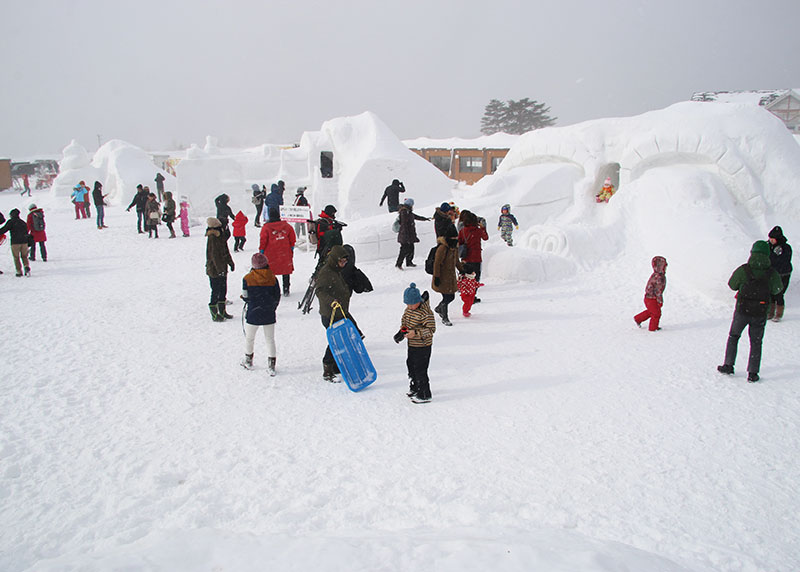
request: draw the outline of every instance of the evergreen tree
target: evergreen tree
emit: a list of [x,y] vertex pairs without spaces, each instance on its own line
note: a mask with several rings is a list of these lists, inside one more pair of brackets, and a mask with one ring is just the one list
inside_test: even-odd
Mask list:
[[486,135],[501,132],[513,134],[522,134],[526,132],[555,124],[556,119],[549,116],[550,108],[543,103],[527,98],[519,100],[510,100],[503,102],[493,98],[486,107],[481,122],[481,132]]

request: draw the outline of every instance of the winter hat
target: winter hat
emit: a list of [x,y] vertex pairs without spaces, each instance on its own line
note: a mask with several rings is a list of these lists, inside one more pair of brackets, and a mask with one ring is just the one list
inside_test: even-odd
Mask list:
[[772,238],[780,242],[784,237],[781,226],[775,226],[769,233],[767,237]]
[[410,198],[406,198],[404,201],[404,205],[405,205],[409,207],[413,207],[414,205],[414,199]]
[[279,210],[275,208],[270,208],[268,214],[268,222],[278,222],[281,220]]
[[611,178],[609,177],[607,177],[604,182],[604,186],[610,186],[611,184]]
[[324,213],[331,217],[334,217],[337,210],[333,205],[327,205],[323,210]]
[[267,257],[263,253],[257,252],[251,258],[251,267],[254,269],[263,269],[269,267],[268,261]]
[[214,217],[209,217],[207,220],[207,227],[210,228],[217,228],[222,226],[221,222],[216,218]]
[[296,195],[301,195],[305,192],[306,188],[307,187],[299,187],[297,190]]
[[439,210],[444,213],[448,212],[450,209],[450,205],[446,202],[441,204]]
[[759,240],[753,243],[751,250],[751,254],[757,254],[770,255],[770,247],[766,241]]
[[257,193],[258,192],[261,190],[258,184],[252,184],[251,187],[252,191]]
[[410,288],[405,289],[403,296],[403,300],[405,304],[410,305],[418,303],[422,301],[421,295],[419,290],[416,286],[416,284],[412,282],[409,287]]
[[501,212],[504,211],[509,211],[510,213],[510,205],[508,204],[506,204],[501,207]]
[[32,203],[32,204],[29,205],[29,211],[33,211],[33,210],[37,209],[37,205]]

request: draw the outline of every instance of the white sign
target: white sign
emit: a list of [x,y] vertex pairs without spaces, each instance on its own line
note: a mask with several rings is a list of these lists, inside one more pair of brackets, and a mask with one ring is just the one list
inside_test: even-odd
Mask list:
[[311,210],[310,206],[286,206],[280,205],[280,215],[282,220],[289,222],[305,222],[311,219]]

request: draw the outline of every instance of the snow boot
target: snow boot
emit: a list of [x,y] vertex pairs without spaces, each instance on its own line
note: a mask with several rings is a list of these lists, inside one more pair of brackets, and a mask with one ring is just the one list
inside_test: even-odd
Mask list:
[[444,326],[451,326],[453,325],[448,316],[448,308],[446,305],[442,305],[438,313],[439,313],[440,317]]
[[268,360],[268,371],[270,376],[275,376],[276,374],[276,357],[269,357]]
[[244,359],[239,363],[246,369],[251,370],[253,367],[253,355],[255,354],[245,354],[245,355]]
[[721,373],[728,375],[733,375],[734,373],[734,367],[731,365],[724,364],[717,367],[717,370]]
[[771,320],[774,318],[776,310],[776,305],[774,302],[770,302],[769,306],[768,307],[767,320]]
[[225,307],[226,306],[225,302],[218,302],[217,305],[217,311],[220,316],[223,320],[226,319],[232,319],[234,316],[227,313]]
[[783,318],[785,306],[779,305],[777,305],[774,317],[771,319],[775,322],[779,322]]
[[428,403],[431,401],[431,397],[422,397],[417,394],[412,395],[410,398],[413,403],[419,404]]
[[26,277],[29,276],[30,276],[30,267],[27,267],[27,265],[24,269],[24,273]]
[[748,375],[748,379],[747,377],[748,382],[755,382],[759,381],[759,374],[754,372],[749,372]]
[[215,304],[209,304],[209,308],[213,322],[219,322],[224,321],[224,317],[223,319],[219,314],[217,310],[217,305]]
[[339,381],[336,377],[335,366],[334,364],[323,362],[323,379],[331,383],[336,383]]

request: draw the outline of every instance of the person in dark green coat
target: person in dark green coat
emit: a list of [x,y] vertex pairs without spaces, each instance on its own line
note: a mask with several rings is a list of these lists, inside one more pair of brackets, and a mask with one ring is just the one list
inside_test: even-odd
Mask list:
[[[316,295],[319,301],[319,310],[323,326],[327,329],[331,324],[331,318],[335,322],[346,317],[352,320],[349,311],[349,303],[351,295],[351,291],[342,275],[342,270],[347,263],[349,255],[342,245],[335,245],[330,250],[316,277]],[[339,371],[332,353],[328,345],[323,360],[323,379],[330,382],[338,382],[336,375]],[[340,305],[344,313],[338,311],[334,312],[333,306],[336,301]]]
[[771,298],[782,290],[783,286],[780,276],[771,266],[769,244],[765,241],[756,241],[752,247],[748,262],[735,270],[727,283],[731,289],[737,292],[735,309],[727,343],[724,364],[717,367],[720,373],[733,375],[740,335],[747,326],[750,342],[750,351],[748,363],[748,382],[759,381],[759,376],[763,337],[766,323],[768,306]]

